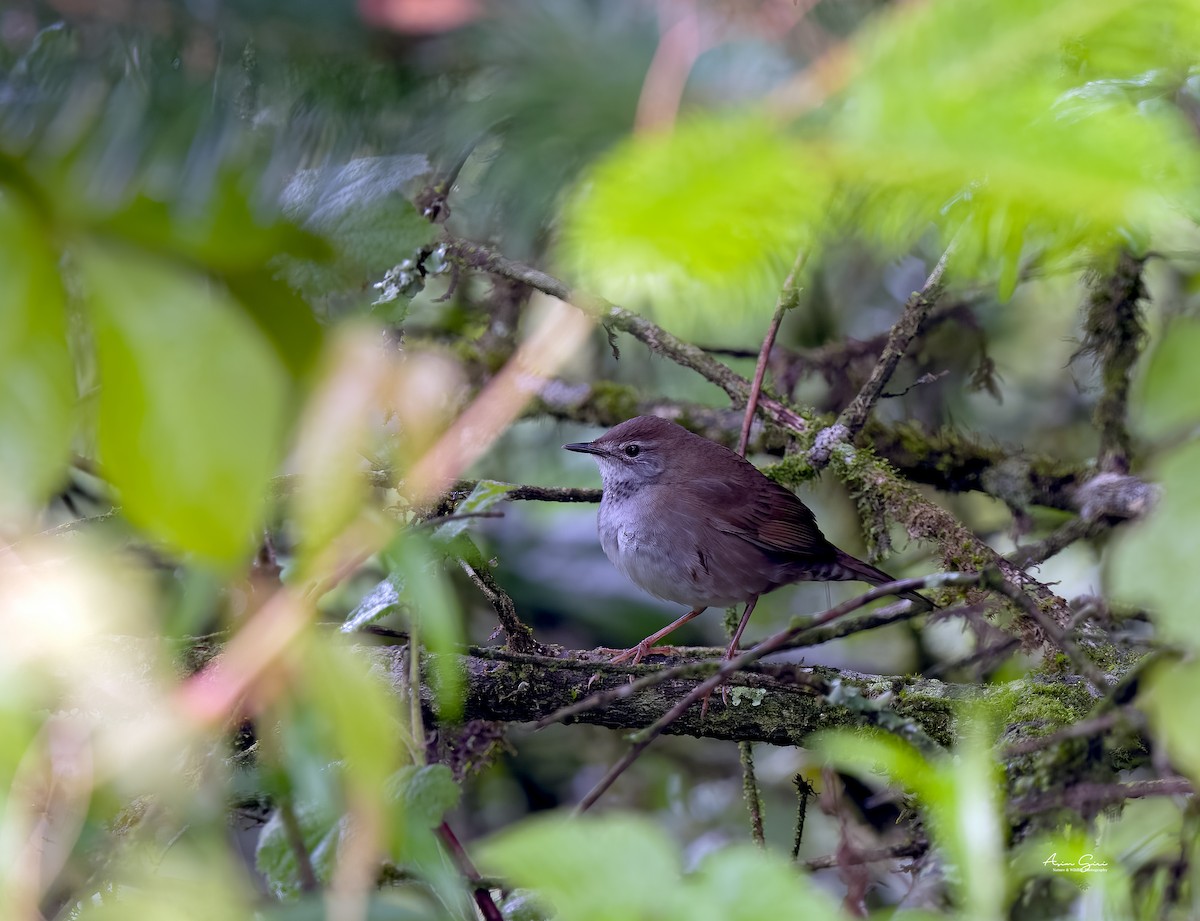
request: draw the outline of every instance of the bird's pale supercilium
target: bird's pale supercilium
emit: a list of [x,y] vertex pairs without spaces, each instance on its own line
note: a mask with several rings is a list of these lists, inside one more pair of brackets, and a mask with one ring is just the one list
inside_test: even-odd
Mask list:
[[[661,599],[690,606],[687,613],[612,661],[639,661],[656,643],[705,609],[743,603],[747,605],[726,656],[733,656],[758,597],[793,582],[858,580],[875,585],[893,581],[885,572],[837,548],[823,536],[810,509],[788,490],[770,479],[737,453],[658,416],[639,416],[616,426],[592,442],[563,445],[565,449],[594,456],[604,484],[597,525],[603,549],[616,568],[642,589]],[[920,595],[906,593],[904,597],[924,602]]]

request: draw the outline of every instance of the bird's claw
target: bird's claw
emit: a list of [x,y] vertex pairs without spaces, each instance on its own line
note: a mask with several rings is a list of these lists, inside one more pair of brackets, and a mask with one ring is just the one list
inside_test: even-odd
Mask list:
[[618,654],[609,661],[609,664],[621,664],[627,662],[632,665],[638,665],[649,651],[649,647],[642,643],[640,643]]
[[[700,716],[702,721],[706,717],[709,704],[713,691],[711,690],[702,697],[702,703]],[[727,707],[729,706],[728,693],[729,689],[727,684],[723,683],[719,687],[722,704]]]

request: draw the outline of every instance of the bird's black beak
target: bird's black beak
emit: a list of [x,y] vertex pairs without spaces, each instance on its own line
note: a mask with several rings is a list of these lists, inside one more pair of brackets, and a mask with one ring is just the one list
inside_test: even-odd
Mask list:
[[598,454],[604,454],[604,450],[593,442],[591,443],[576,443],[566,444],[562,446],[565,450],[579,453]]

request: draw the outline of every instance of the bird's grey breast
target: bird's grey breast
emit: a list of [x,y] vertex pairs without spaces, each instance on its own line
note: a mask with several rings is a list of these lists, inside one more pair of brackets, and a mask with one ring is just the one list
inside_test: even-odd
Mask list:
[[746,600],[745,594],[714,566],[713,552],[704,546],[705,523],[694,519],[681,508],[672,506],[667,487],[652,486],[634,490],[605,490],[598,517],[598,530],[602,547],[613,565],[635,584],[655,597],[696,607],[723,606]]

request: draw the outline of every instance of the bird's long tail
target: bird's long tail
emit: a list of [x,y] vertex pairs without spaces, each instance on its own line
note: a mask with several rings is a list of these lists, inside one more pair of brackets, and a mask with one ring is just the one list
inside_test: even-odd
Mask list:
[[[861,580],[874,586],[896,581],[894,577],[879,569],[843,551],[838,548],[835,564],[837,573],[829,578],[837,580]],[[933,602],[915,592],[910,592],[899,593],[899,597],[933,606]]]

